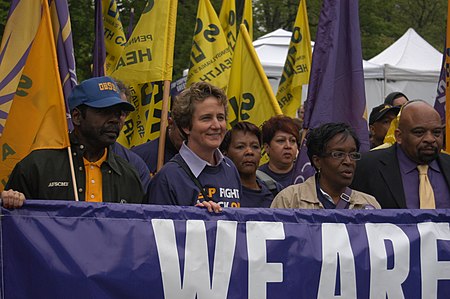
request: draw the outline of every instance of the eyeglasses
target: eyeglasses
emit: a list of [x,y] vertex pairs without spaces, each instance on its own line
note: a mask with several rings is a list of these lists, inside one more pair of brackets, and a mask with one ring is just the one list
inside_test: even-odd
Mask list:
[[324,156],[330,156],[335,159],[340,160],[344,160],[347,156],[352,160],[354,161],[362,159],[361,158],[361,153],[357,152],[352,152],[348,153],[340,151],[332,151],[332,152],[324,154]]

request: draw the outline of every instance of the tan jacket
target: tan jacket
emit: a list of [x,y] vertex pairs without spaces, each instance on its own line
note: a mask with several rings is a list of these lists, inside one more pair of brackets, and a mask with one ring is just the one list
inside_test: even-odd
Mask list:
[[[324,208],[322,204],[319,200],[316,191],[315,177],[313,175],[303,183],[289,186],[278,193],[271,204],[271,208],[287,208],[310,209],[322,209]],[[351,191],[350,202],[349,209],[363,209],[366,205],[370,205],[378,209],[382,208],[373,196],[354,190]]]

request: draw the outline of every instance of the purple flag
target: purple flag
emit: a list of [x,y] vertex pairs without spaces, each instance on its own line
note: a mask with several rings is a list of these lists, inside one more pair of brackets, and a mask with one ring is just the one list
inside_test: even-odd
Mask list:
[[444,46],[442,65],[441,71],[438,83],[437,89],[437,93],[435,102],[434,107],[437,110],[441,117],[442,123],[445,124],[446,117],[445,116],[446,93],[446,70],[445,66],[446,58],[446,50]]
[[104,30],[102,10],[102,0],[95,0],[95,40],[93,58],[93,77],[99,77],[105,75],[105,69],[106,51],[104,39]]
[[131,9],[129,22],[126,35],[126,37],[127,41],[130,37],[133,31],[134,23],[134,19],[135,15],[134,12],[134,8],[132,7]]
[[[52,25],[55,36],[55,41],[58,60],[58,67],[65,100],[67,114],[69,119],[70,113],[67,101],[73,87],[77,86],[77,80],[73,44],[71,27],[70,26],[70,19],[68,5],[66,0],[51,0],[49,3],[50,11],[52,18]],[[70,131],[73,129],[73,125],[71,121],[68,121],[68,127]],[[54,16],[56,13],[56,19]]]
[[[308,96],[305,104],[304,129],[313,128],[328,122],[341,122],[348,123],[355,131],[361,142],[361,151],[369,151],[369,141],[367,121],[364,117],[366,107],[360,31],[358,8],[358,0],[324,0],[319,20],[312,59],[311,73],[308,90]],[[305,142],[301,145],[299,157],[296,163],[296,173],[294,182],[300,183],[315,173],[306,154]]]

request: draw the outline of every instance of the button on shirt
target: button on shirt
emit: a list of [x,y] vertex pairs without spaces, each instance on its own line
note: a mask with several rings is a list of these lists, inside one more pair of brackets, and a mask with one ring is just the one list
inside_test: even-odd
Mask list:
[[[419,173],[417,169],[417,163],[409,159],[401,148],[397,144],[397,154],[400,170],[402,177],[403,188],[406,202],[406,207],[410,209],[420,209],[419,190]],[[434,192],[436,208],[450,208],[450,199],[449,188],[441,171],[436,159],[427,165],[429,165],[428,172],[428,176]]]
[[104,161],[106,161],[107,155],[107,150],[105,149],[103,156],[97,161],[91,162],[84,158],[83,159],[86,175],[86,194],[85,201],[92,202],[102,202],[102,177],[101,166]]

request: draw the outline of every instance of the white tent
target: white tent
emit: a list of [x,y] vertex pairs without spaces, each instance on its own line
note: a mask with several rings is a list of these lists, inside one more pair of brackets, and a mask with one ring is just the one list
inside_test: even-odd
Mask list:
[[[409,29],[406,34],[384,51],[369,61],[363,61],[367,110],[369,114],[373,107],[383,102],[385,96],[393,91],[400,91],[405,93],[410,99],[421,98],[433,104],[434,102],[442,55],[418,35],[413,29]],[[278,29],[259,38],[253,44],[275,93],[278,87],[278,82],[281,76],[291,37],[291,32],[282,29]]]
[[433,105],[435,100],[442,59],[442,54],[434,48],[410,27],[403,36],[382,52],[368,61],[372,63],[384,66],[384,96],[394,91],[400,91],[404,93],[411,99],[423,99]]

